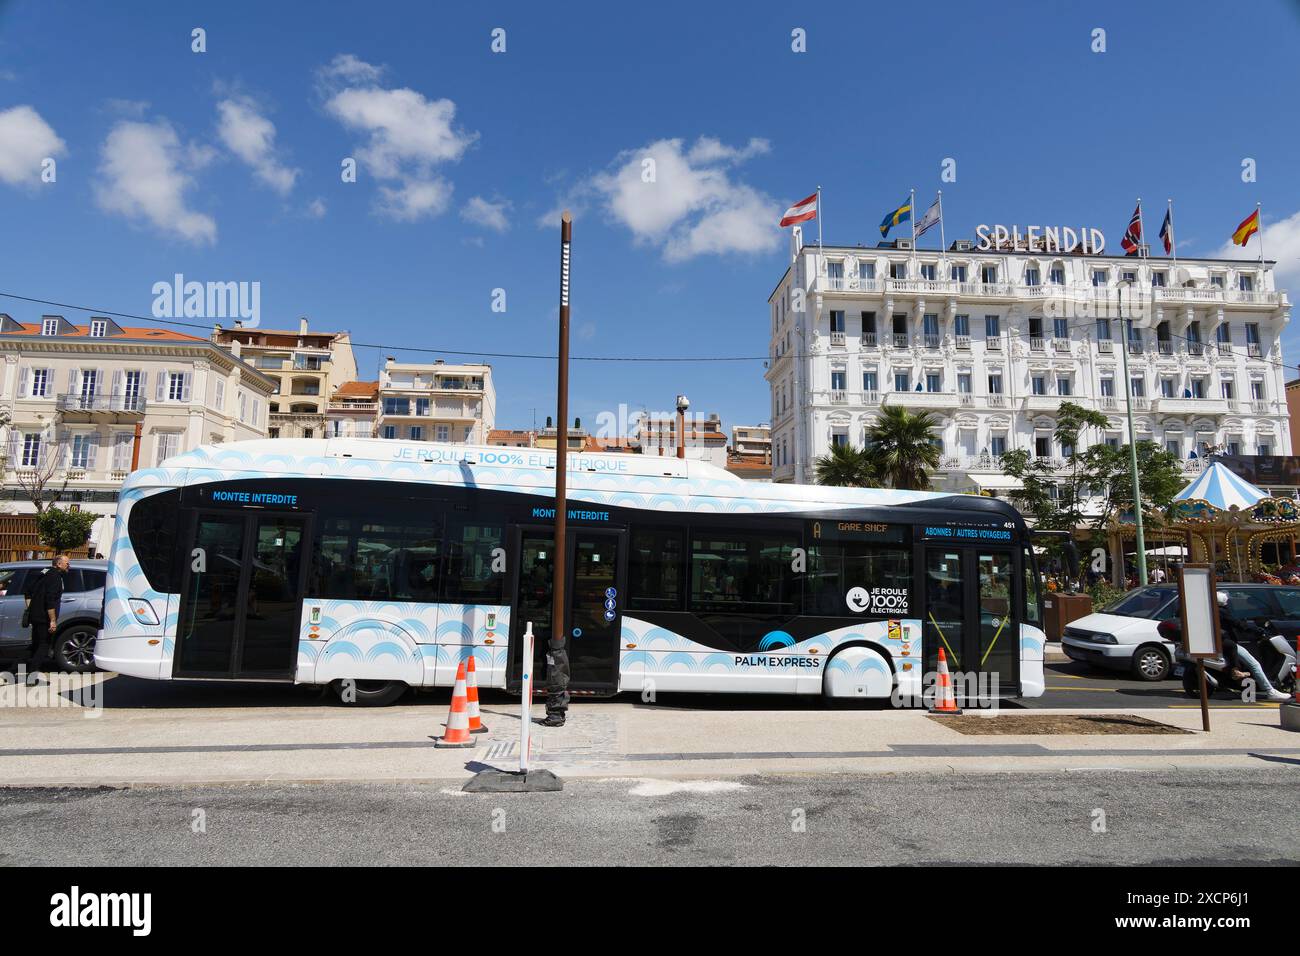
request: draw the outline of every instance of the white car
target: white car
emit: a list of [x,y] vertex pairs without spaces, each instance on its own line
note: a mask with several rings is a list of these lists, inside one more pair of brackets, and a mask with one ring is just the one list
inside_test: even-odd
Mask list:
[[1100,613],[1094,613],[1071,622],[1063,630],[1062,647],[1067,656],[1074,660],[1105,668],[1130,671],[1137,678],[1149,681],[1163,680],[1170,675],[1175,645],[1162,637],[1156,628],[1161,621],[1179,616],[1178,588],[1171,584],[1136,589],[1130,592]]

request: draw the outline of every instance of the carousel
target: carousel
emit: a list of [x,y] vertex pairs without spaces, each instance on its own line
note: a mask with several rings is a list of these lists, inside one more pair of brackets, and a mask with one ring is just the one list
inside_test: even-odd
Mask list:
[[1243,479],[1218,462],[1211,462],[1199,476],[1175,496],[1170,511],[1170,522],[1160,531],[1177,533],[1189,547],[1189,561],[1213,564],[1220,578],[1238,581],[1262,580],[1283,583],[1277,571],[1289,578],[1296,569],[1296,539],[1300,532],[1300,508],[1294,498],[1276,498]]

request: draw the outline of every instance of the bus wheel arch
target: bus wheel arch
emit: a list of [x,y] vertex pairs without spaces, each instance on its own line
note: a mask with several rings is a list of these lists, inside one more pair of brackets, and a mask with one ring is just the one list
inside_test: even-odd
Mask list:
[[410,689],[410,685],[403,681],[391,680],[367,680],[350,678],[333,680],[329,686],[338,703],[347,706],[386,706],[396,702]]
[[866,641],[853,641],[836,647],[826,661],[822,682],[822,696],[829,699],[842,699],[846,698],[869,699],[889,698],[893,692],[895,672],[892,655],[881,645]]

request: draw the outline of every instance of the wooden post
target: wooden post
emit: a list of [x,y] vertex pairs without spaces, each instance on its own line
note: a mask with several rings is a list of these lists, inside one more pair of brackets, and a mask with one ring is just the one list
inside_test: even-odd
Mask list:
[[547,670],[548,714],[554,706],[563,709],[567,695],[568,673],[566,648],[567,634],[565,582],[567,570],[567,500],[567,436],[570,308],[569,294],[572,216],[566,209],[561,216],[561,284],[560,291],[557,396],[557,427],[555,517],[553,566],[553,599],[550,644],[550,665]]
[[133,446],[131,468],[132,472],[138,469],[142,440],[142,421],[136,421],[134,428]]

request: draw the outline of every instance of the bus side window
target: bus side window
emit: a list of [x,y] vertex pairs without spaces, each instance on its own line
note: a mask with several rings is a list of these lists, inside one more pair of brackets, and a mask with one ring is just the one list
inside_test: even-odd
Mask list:
[[507,566],[502,559],[506,545],[503,526],[458,522],[452,522],[448,532],[445,599],[465,604],[498,605],[502,603]]
[[633,527],[630,534],[627,608],[631,610],[657,610],[678,611],[682,609],[681,583],[682,573],[682,533],[677,530],[642,528]]

